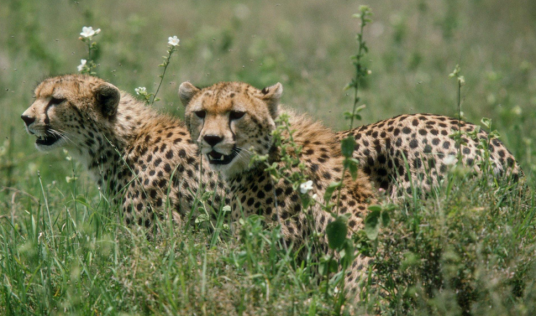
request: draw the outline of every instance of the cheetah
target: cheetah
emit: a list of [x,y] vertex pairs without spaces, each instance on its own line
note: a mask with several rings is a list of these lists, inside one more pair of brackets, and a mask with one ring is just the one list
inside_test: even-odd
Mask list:
[[[369,204],[374,203],[375,199],[367,177],[359,174],[355,181],[348,173],[341,180],[343,161],[340,144],[332,131],[304,115],[299,115],[279,107],[279,102],[282,92],[282,85],[278,84],[259,90],[245,83],[233,82],[222,82],[206,88],[200,89],[185,81],[179,88],[179,96],[185,107],[185,122],[193,140],[197,142],[201,152],[207,159],[211,168],[221,173],[231,191],[231,217],[235,222],[240,216],[256,214],[262,215],[267,225],[280,225],[285,240],[292,243],[298,248],[303,244],[306,237],[313,233],[324,234],[327,225],[333,221],[333,217],[322,209],[324,192],[331,182],[343,180],[344,185],[340,197],[339,214],[347,214],[350,234],[363,228]],[[316,194],[318,202],[308,210],[314,220],[307,219],[307,214],[302,208],[300,193],[294,189],[291,182],[282,178],[276,183],[263,164],[249,164],[254,154],[267,155],[270,166],[274,163],[281,168],[286,164],[280,158],[280,149],[274,145],[272,132],[276,127],[275,119],[282,113],[288,114],[294,142],[302,148],[299,154],[300,161],[305,164],[305,171],[293,165],[291,170],[302,172],[312,181],[312,193]],[[365,275],[370,259],[358,254],[345,278],[347,289],[353,293],[353,298],[357,297],[360,283]],[[327,239],[324,235],[320,242],[321,251],[327,251]],[[336,204],[337,196],[333,195],[331,202]]]
[[34,89],[35,101],[21,116],[26,126],[27,132],[37,137],[35,145],[38,150],[45,152],[64,147],[70,154],[84,165],[101,190],[107,193],[112,199],[112,203],[120,207],[127,225],[136,224],[150,229],[154,227],[155,213],[161,219],[169,213],[165,209],[168,205],[173,209],[172,216],[174,221],[180,224],[189,216],[199,185],[199,177],[207,186],[207,190],[220,192],[213,197],[214,206],[221,202],[224,196],[225,187],[214,172],[205,169],[200,175],[200,158],[196,153],[197,149],[184,125],[180,120],[159,113],[113,85],[96,77],[84,75],[65,75],[46,79]]
[[[433,187],[439,185],[448,169],[448,165],[454,163],[459,150],[462,156],[462,162],[465,166],[472,167],[477,174],[481,169],[479,165],[483,160],[484,155],[482,149],[478,148],[479,140],[484,140],[489,149],[491,166],[495,176],[508,176],[515,181],[521,176],[522,172],[514,157],[506,147],[496,138],[490,140],[487,132],[480,130],[473,124],[445,116],[429,114],[406,114],[348,131],[336,133],[338,142],[351,135],[355,138],[356,143],[353,155],[360,163],[360,167],[364,174],[368,175],[377,188],[384,190],[392,198],[400,197],[407,193],[411,195],[413,190],[417,187],[425,193],[430,191]],[[461,147],[450,135],[460,128],[462,132]],[[476,132],[477,140],[467,134]]]

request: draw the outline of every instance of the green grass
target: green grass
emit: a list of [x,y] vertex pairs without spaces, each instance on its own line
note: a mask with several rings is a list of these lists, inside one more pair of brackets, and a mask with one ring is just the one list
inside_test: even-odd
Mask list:
[[[163,230],[156,241],[147,241],[144,232],[123,225],[120,217],[76,163],[67,160],[64,152],[38,154],[18,117],[31,103],[32,89],[44,76],[73,72],[88,52],[78,37],[83,25],[100,29],[97,74],[131,94],[138,85],[155,92],[168,37],[177,35],[182,43],[173,56],[154,108],[182,116],[177,90],[182,80],[204,85],[224,80],[240,80],[261,87],[280,82],[284,85],[283,103],[318,118],[337,131],[348,128],[342,113],[351,109],[353,96],[342,89],[354,74],[350,58],[356,51],[357,20],[350,18],[361,3],[350,1],[327,2],[318,0],[282,2],[196,1],[123,2],[97,1],[7,1],[0,7],[0,185],[0,315],[67,314],[71,315],[284,314],[330,314],[335,303],[314,275],[314,263],[302,265],[279,244],[278,229],[265,230],[257,217],[231,224],[244,237],[237,241],[221,223],[222,233],[217,240],[203,222],[194,227]],[[455,171],[429,200],[410,199],[400,203],[391,216],[391,225],[374,241],[359,239],[362,249],[376,255],[380,282],[391,295],[380,304],[384,313],[424,315],[531,315],[536,307],[535,226],[535,144],[536,66],[536,4],[529,0],[501,1],[380,1],[370,2],[375,15],[365,34],[370,51],[365,62],[372,72],[360,89],[361,99],[368,106],[362,113],[362,125],[403,113],[428,112],[456,116],[457,86],[448,74],[460,63],[466,83],[462,89],[462,109],[466,119],[477,124],[482,117],[490,117],[504,142],[518,159],[528,178],[519,188],[466,177]],[[369,300],[356,308],[364,310],[378,301],[371,288]]]

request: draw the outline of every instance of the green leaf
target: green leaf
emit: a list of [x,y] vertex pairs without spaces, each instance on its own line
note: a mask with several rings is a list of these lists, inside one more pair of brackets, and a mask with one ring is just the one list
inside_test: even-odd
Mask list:
[[337,260],[333,259],[334,258],[330,255],[325,255],[320,259],[319,272],[322,276],[323,275],[330,273],[336,273],[338,269],[338,265]]
[[349,159],[345,160],[344,164],[347,168],[351,175],[353,180],[355,181],[357,179],[358,171],[358,165],[353,161]]
[[347,136],[349,137],[345,138],[341,141],[341,148],[343,156],[348,158],[351,157],[352,157],[354,151],[355,145],[355,140],[353,136]]
[[325,202],[329,202],[334,192],[341,184],[341,182],[331,182],[326,189],[324,196],[324,200]]
[[195,219],[195,223],[197,224],[208,221],[209,220],[209,216],[206,214],[201,214]]
[[490,129],[491,127],[491,119],[487,118],[483,118],[482,117],[481,122],[486,128]]
[[314,200],[313,201],[312,197],[307,194],[300,194],[303,209],[305,210],[311,205]]
[[365,109],[366,108],[366,104],[363,104],[359,106],[356,108],[356,113],[357,113]]
[[389,212],[384,210],[381,214],[381,220],[382,224],[384,227],[388,226],[388,225],[390,221],[390,216]]
[[211,191],[205,191],[201,197],[202,202],[203,201],[207,201],[213,194],[213,192]]
[[365,5],[360,5],[359,7],[359,11],[364,14],[370,14],[371,10],[369,6]]
[[370,213],[367,216],[365,220],[365,232],[367,236],[370,240],[375,240],[377,237],[379,232],[380,220],[381,211],[377,210],[375,210]]
[[382,209],[383,208],[379,205],[371,205],[367,208],[371,211],[381,211]]
[[343,245],[346,239],[346,236],[348,231],[346,218],[340,215],[336,220],[328,224],[326,228],[326,232],[328,239],[329,247],[332,249],[340,249]]
[[350,266],[353,262],[355,249],[353,243],[351,239],[346,239],[340,252],[340,257],[341,265],[346,268]]
[[90,204],[89,204],[84,196],[80,195],[78,195],[75,200],[76,203],[81,204],[87,207],[87,208],[91,208]]

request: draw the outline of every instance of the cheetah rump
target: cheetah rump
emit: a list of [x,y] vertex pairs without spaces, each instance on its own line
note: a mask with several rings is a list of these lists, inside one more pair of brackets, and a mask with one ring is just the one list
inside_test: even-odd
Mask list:
[[[372,124],[359,127],[350,131],[336,133],[338,141],[352,135],[356,142],[352,156],[359,161],[360,168],[369,177],[376,187],[386,190],[391,197],[395,198],[413,194],[413,190],[421,190],[425,193],[430,191],[433,187],[439,185],[448,172],[450,165],[456,162],[460,153],[462,164],[470,168],[477,174],[481,173],[482,166],[488,163],[494,175],[507,181],[516,181],[523,173],[514,157],[499,139],[490,139],[488,132],[479,129],[476,125],[445,116],[429,114],[405,114]],[[462,136],[459,143],[450,136],[461,129]],[[483,141],[488,150],[489,159],[484,159],[487,155],[481,147]]]

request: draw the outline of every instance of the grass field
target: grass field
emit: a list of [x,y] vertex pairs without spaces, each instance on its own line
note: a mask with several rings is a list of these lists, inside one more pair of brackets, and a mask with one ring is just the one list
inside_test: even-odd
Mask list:
[[181,116],[183,109],[177,96],[179,83],[188,80],[198,85],[234,80],[245,81],[260,88],[280,81],[284,85],[283,104],[312,115],[337,131],[349,127],[342,114],[352,108],[352,93],[342,90],[354,74],[349,56],[355,55],[358,20],[351,17],[361,4],[370,4],[375,15],[365,34],[370,51],[364,62],[371,71],[360,92],[365,108],[361,125],[400,114],[424,112],[456,116],[457,82],[448,76],[459,63],[466,82],[462,89],[462,109],[465,119],[478,124],[483,117],[492,118],[492,127],[519,161],[527,177],[518,187],[467,178],[455,171],[430,200],[407,199],[392,213],[390,226],[374,241],[363,240],[362,247],[376,257],[381,284],[391,296],[382,302],[371,290],[370,300],[355,307],[362,313],[377,304],[385,315],[532,315],[536,309],[535,213],[536,129],[536,2],[529,0],[476,0],[404,1],[380,0],[368,3],[344,0],[260,1],[61,1],[5,0],[0,7],[0,214],[0,315],[217,315],[332,314],[336,303],[328,288],[311,273],[311,265],[302,265],[279,245],[278,230],[265,230],[257,217],[240,222],[244,238],[240,242],[225,233],[214,239],[209,224],[165,230],[156,241],[147,241],[143,232],[123,225],[115,211],[87,177],[82,169],[61,150],[50,154],[38,154],[19,117],[32,101],[32,90],[45,76],[76,72],[81,59],[87,57],[87,48],[78,38],[83,26],[99,27],[96,74],[131,94],[140,85],[154,93],[162,70],[158,65],[167,51],[167,37],[177,35],[182,43],[173,55],[155,109]]

